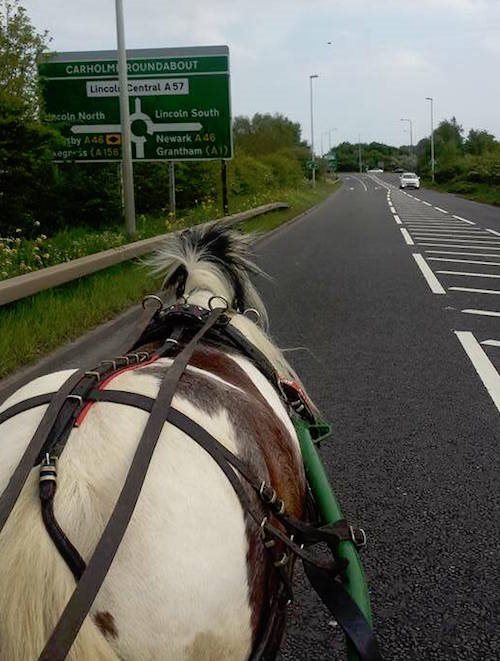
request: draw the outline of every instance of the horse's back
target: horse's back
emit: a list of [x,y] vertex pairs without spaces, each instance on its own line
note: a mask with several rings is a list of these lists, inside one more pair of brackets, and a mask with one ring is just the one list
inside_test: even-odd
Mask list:
[[[102,649],[93,658],[114,659],[113,649],[123,659],[159,659],[183,661],[248,658],[258,624],[256,614],[266,572],[255,570],[254,561],[264,562],[260,541],[252,534],[237,496],[215,461],[191,438],[168,423],[164,427],[148,471],[148,475],[128,529],[94,605],[92,618],[102,634]],[[86,561],[90,557],[116,502],[148,416],[143,410],[114,403],[94,403],[79,427],[73,430],[59,464],[55,511],[59,523]],[[266,479],[280,479],[285,489],[288,477],[277,477],[279,463],[291,464],[290,477],[296,469],[290,431],[277,404],[267,405],[256,378],[234,363],[230,374],[225,372],[223,355],[211,375],[204,361],[213,362],[214,353],[207,349],[199,352],[181,380],[173,405],[207,430],[233,452],[248,461]],[[11,620],[21,609],[27,628],[37,606],[41,611],[28,654],[22,654],[22,641],[7,645],[5,659],[27,659],[53,628],[75,582],[44,528],[38,507],[37,478],[34,470],[0,540],[3,545],[2,558],[12,560],[0,578],[0,593],[16,595],[0,604],[3,637],[17,638]],[[43,413],[44,406],[37,411],[27,412],[8,422],[7,446],[14,437],[17,450],[4,451],[11,459],[2,465],[0,478],[4,487]],[[119,375],[106,386],[155,397],[168,360]],[[39,393],[41,388],[57,389],[69,373],[57,373],[15,395],[14,401]],[[84,637],[94,637],[96,626],[88,621],[72,651],[76,660],[91,658]],[[295,486],[288,491],[292,511],[304,495],[296,473]]]

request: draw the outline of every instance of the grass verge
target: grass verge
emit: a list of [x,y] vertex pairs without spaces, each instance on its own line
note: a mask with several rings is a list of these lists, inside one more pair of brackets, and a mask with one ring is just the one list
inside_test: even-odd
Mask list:
[[492,186],[482,183],[475,183],[457,180],[442,184],[432,183],[432,180],[425,180],[424,185],[428,188],[441,192],[452,193],[473,201],[498,206],[500,206],[500,186]]
[[[4,378],[24,365],[28,364],[54,350],[63,344],[78,337],[98,325],[112,318],[131,305],[140,301],[143,295],[157,290],[160,279],[151,277],[139,263],[127,262],[22,300],[2,307],[0,314],[0,378]],[[266,232],[282,224],[323,200],[341,184],[322,183],[314,190],[307,188],[284,192],[279,200],[290,204],[292,208],[258,217],[245,223],[244,231]]]

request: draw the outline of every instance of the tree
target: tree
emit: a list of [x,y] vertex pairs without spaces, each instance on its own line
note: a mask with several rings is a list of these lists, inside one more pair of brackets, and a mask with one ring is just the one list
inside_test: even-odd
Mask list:
[[468,153],[475,155],[482,155],[488,152],[493,151],[498,143],[496,141],[494,135],[493,135],[485,130],[470,129],[467,139],[465,143],[465,148]]
[[0,10],[0,99],[5,110],[14,111],[32,119],[36,118],[39,113],[39,96],[37,76],[37,60],[46,49],[50,40],[47,32],[38,32],[33,26],[25,10],[18,0],[5,0]]
[[291,149],[302,146],[300,124],[293,122],[281,114],[262,114],[256,113],[252,119],[245,117],[236,117],[233,124],[233,132],[236,146],[250,155],[257,156],[273,153],[285,149]]

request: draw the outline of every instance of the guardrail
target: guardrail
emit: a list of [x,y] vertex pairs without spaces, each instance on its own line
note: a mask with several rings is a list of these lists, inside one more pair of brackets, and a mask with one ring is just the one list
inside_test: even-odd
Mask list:
[[[157,247],[172,233],[161,235],[124,245],[63,263],[11,278],[0,282],[0,305],[4,305],[32,295],[46,289],[52,288],[117,264],[151,252]],[[288,204],[278,202],[260,206],[250,210],[230,215],[220,219],[231,225],[276,210],[289,208]]]

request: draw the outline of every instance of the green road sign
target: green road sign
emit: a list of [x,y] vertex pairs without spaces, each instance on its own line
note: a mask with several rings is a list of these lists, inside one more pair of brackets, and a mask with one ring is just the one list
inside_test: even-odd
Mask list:
[[306,165],[307,169],[311,170],[315,169],[314,170],[318,169],[318,165],[316,161],[308,160],[306,163]]
[[[135,161],[228,159],[232,157],[232,142],[229,79],[229,51],[226,45],[190,48],[128,50],[128,83],[133,156]],[[115,161],[121,159],[121,136],[118,71],[115,51],[61,53],[47,56],[38,66],[48,123],[58,129],[64,137],[66,144],[54,153],[55,161]]]

